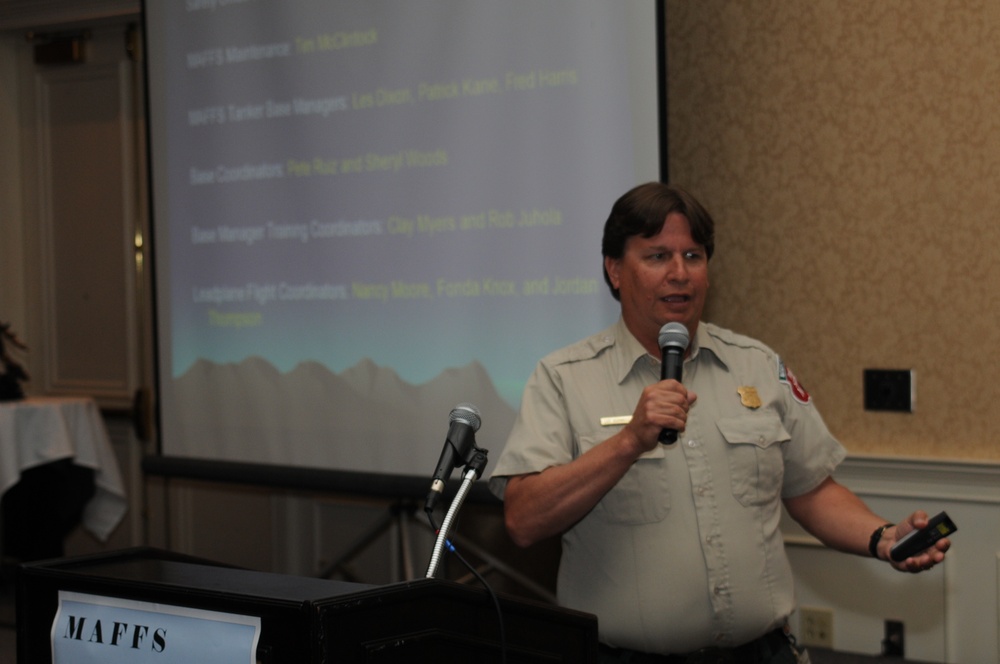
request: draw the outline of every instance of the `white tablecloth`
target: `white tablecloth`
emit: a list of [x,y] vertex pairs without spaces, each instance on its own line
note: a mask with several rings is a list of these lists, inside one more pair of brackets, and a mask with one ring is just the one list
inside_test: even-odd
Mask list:
[[102,417],[93,399],[80,397],[58,398],[36,397],[14,402],[0,402],[0,496],[18,482],[22,471],[46,463],[69,458],[76,464],[94,470],[96,494],[86,505],[83,516],[83,526],[104,542],[123,518],[128,506],[123,480]]

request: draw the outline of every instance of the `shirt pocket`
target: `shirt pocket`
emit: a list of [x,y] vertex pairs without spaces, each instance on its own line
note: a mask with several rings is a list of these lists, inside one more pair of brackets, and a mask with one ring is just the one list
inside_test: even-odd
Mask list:
[[733,496],[745,507],[764,504],[779,498],[783,479],[783,465],[782,444],[791,439],[777,414],[771,411],[718,419],[717,426],[728,444],[728,455]]
[[[659,445],[638,458],[629,470],[607,494],[602,498],[594,509],[594,513],[609,523],[632,525],[658,522],[666,518],[670,508],[670,498],[669,485],[663,465],[666,461],[663,446]],[[605,440],[615,432],[600,438],[591,436],[580,437],[581,451],[585,451]]]

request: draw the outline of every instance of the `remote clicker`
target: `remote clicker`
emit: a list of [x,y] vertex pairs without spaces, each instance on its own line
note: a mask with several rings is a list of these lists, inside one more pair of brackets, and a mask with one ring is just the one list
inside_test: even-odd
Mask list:
[[895,543],[890,550],[890,556],[893,561],[900,562],[927,549],[940,539],[949,535],[957,530],[957,526],[951,520],[946,513],[942,511],[930,519],[927,525],[923,528],[912,531]]

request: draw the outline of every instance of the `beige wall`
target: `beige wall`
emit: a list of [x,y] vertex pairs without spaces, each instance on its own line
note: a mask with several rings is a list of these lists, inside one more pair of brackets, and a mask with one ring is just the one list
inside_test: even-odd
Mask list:
[[[717,252],[710,269],[712,293],[706,318],[763,340],[780,352],[810,391],[831,428],[852,453],[980,460],[1000,460],[1000,307],[1000,4],[991,0],[752,0],[667,0],[670,179],[691,189],[708,207],[717,221]],[[862,407],[863,368],[915,369],[917,394],[915,414],[865,412]]]

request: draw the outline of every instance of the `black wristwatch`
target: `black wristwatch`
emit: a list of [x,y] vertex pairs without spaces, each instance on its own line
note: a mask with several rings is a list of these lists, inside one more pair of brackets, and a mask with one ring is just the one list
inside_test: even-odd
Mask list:
[[886,529],[893,526],[895,524],[887,523],[876,529],[872,534],[869,541],[868,549],[872,557],[878,559],[877,550],[877,546],[881,539],[883,534]]

